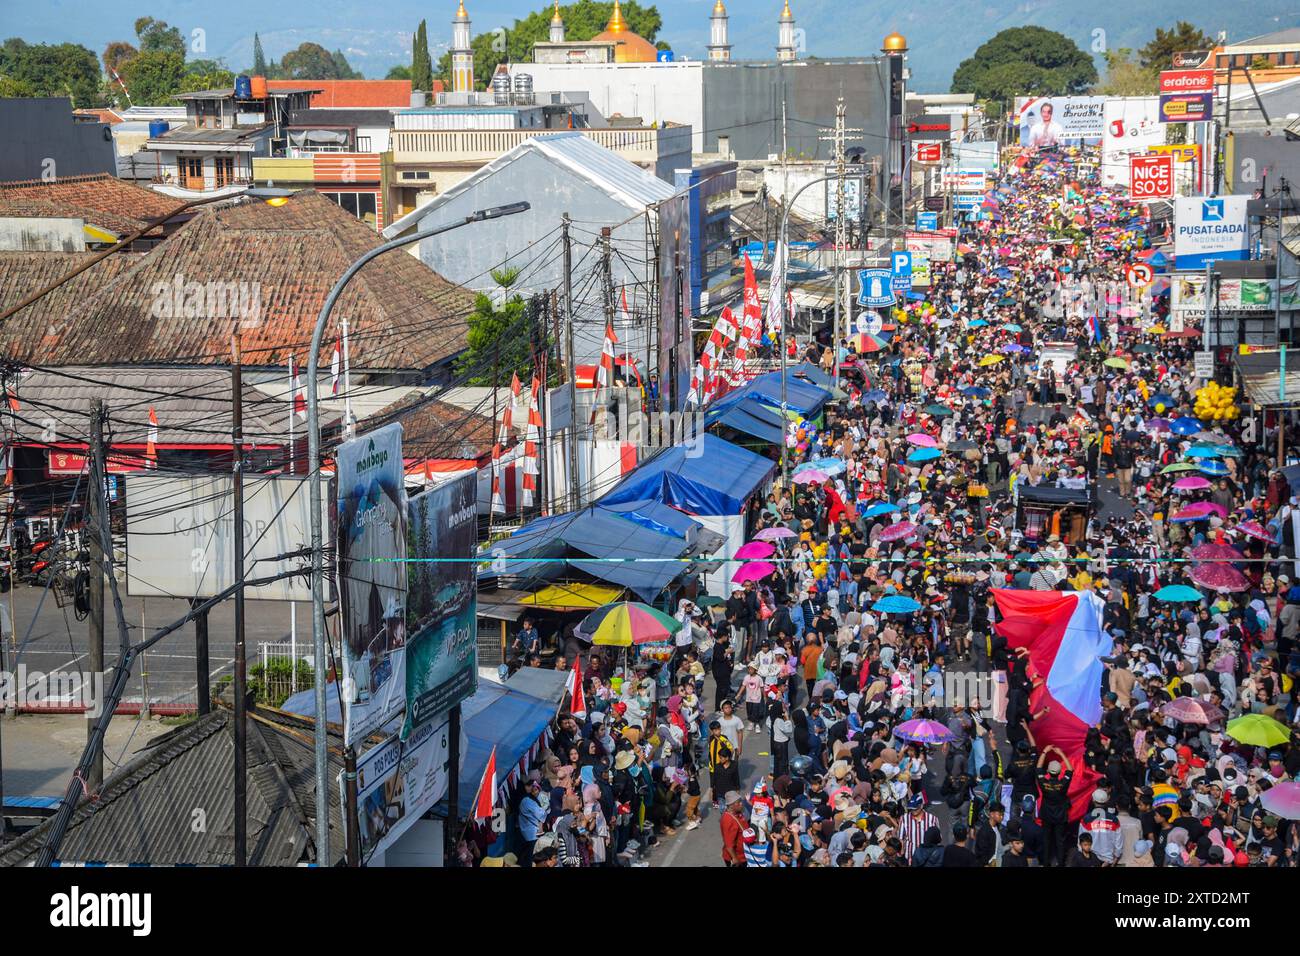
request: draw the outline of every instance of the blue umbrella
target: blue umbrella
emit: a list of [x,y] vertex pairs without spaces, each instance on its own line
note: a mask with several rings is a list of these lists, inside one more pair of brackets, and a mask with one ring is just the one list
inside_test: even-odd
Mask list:
[[913,613],[921,609],[921,605],[912,599],[902,595],[888,595],[877,600],[872,606],[872,610],[883,613],[898,614]]
[[1018,333],[1022,331],[1022,327],[1017,324],[1014,323],[1003,326],[1004,331],[1012,333]]
[[1205,474],[1215,476],[1226,476],[1230,473],[1228,469],[1223,463],[1216,460],[1209,459],[1198,462],[1198,470]]
[[1198,419],[1190,417],[1182,417],[1174,420],[1171,424],[1171,430],[1176,434],[1183,436],[1191,435],[1204,430],[1204,427]]
[[1153,596],[1158,600],[1177,603],[1186,602],[1198,602],[1204,599],[1200,591],[1185,585],[1169,585],[1155,592]]
[[1202,458],[1209,459],[1222,457],[1223,453],[1218,446],[1203,444],[1193,446],[1187,451],[1185,457],[1190,458]]
[[973,328],[981,328],[987,326],[988,322],[982,319],[975,319],[968,322],[968,327]]
[[805,463],[801,468],[812,468],[823,471],[830,475],[835,475],[843,473],[847,470],[845,463],[840,459],[833,457],[825,457]]
[[969,397],[974,397],[982,399],[989,397],[991,393],[990,389],[984,387],[974,386],[969,386],[959,389],[961,393]]
[[862,400],[865,402],[878,402],[887,398],[887,393],[882,390],[872,390],[865,392],[862,396]]
[[1172,396],[1165,393],[1156,393],[1149,398],[1148,404],[1153,408],[1162,403],[1167,408],[1171,408],[1176,404]]
[[875,517],[896,512],[899,510],[899,506],[889,503],[877,503],[866,509],[862,514],[866,517]]
[[911,462],[921,463],[931,461],[941,457],[941,453],[939,449],[935,448],[919,448],[909,454],[907,460]]

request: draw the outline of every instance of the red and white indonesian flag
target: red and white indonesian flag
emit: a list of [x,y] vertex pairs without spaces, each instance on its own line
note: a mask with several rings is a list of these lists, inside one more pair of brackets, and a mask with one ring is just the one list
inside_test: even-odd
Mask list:
[[473,814],[475,820],[490,819],[493,815],[495,807],[497,784],[496,761],[496,749],[495,744],[491,752],[480,783],[475,803]]
[[1011,649],[1027,647],[1029,675],[1041,677],[1043,681],[1031,694],[1030,711],[1037,713],[1050,705],[1050,711],[1033,722],[1034,736],[1040,750],[1046,745],[1058,746],[1069,758],[1075,771],[1070,789],[1071,819],[1080,819],[1088,808],[1091,795],[1101,777],[1084,764],[1084,742],[1088,729],[1100,723],[1102,714],[1101,699],[1102,657],[1111,654],[1113,643],[1102,627],[1105,603],[1092,592],[1032,591],[993,589],[994,598],[1004,618],[996,627]]
[[784,319],[784,309],[786,302],[786,274],[788,259],[788,252],[785,243],[777,243],[770,279],[766,317],[766,332],[775,341],[779,336]]
[[289,361],[291,396],[293,411],[302,421],[306,421],[308,417],[307,401],[302,388],[300,370],[296,364],[296,358],[291,355]]
[[586,718],[587,710],[583,685],[583,677],[581,669],[581,656],[575,658],[574,665],[568,676],[566,687],[571,699],[569,711],[577,718],[582,719]]
[[612,323],[607,323],[606,331],[602,347],[602,352],[597,373],[596,388],[600,390],[609,388],[612,384],[615,365],[615,347],[619,341],[614,331]]
[[150,406],[148,410],[149,425],[147,435],[145,456],[146,460],[145,468],[157,468],[157,447],[159,432],[159,422],[154,407]]
[[336,337],[336,340],[330,363],[331,381],[331,394],[337,396],[339,393],[341,385],[341,376],[342,352],[340,339]]

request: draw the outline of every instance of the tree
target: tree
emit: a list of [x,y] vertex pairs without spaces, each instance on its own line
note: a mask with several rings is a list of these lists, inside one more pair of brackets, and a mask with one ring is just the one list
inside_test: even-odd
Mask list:
[[184,59],[186,48],[185,42],[178,28],[169,26],[166,22],[148,17],[143,17],[136,20],[134,26],[141,52],[175,53]]
[[[554,14],[554,6],[547,6],[523,19],[515,21],[512,28],[505,32],[505,44],[500,43],[500,34],[494,32],[479,34],[471,42],[475,58],[475,80],[480,87],[487,87],[498,65],[503,62],[521,63],[531,61],[534,43],[548,41],[550,20]],[[613,1],[578,0],[559,8],[565,24],[566,38],[570,41],[586,41],[604,31],[612,13]],[[633,0],[620,4],[628,28],[653,44],[662,25],[662,18],[655,6],[643,6]],[[447,52],[439,59],[437,76],[450,86],[451,56]]]
[[508,298],[498,311],[489,295],[480,293],[476,296],[474,312],[469,316],[466,334],[467,348],[457,361],[457,373],[467,385],[481,387],[508,384],[513,371],[525,375],[532,366],[530,337],[524,333],[526,313],[525,301],[518,295]]
[[267,64],[259,35],[255,32],[253,48],[253,65],[252,67],[253,75],[262,76],[266,76]]
[[1133,51],[1127,47],[1116,50],[1109,50],[1104,53],[1107,66],[1106,75],[1094,90],[1098,95],[1117,96],[1140,96],[1155,95],[1158,90],[1157,78],[1155,73],[1143,67],[1133,59]]
[[954,72],[951,91],[955,93],[973,93],[979,100],[1008,103],[1017,95],[1062,95],[1080,93],[1099,80],[1096,68],[1091,58],[1065,35],[1036,26],[1004,29],[982,45],[971,58],[964,60]]
[[312,42],[305,42],[284,55],[279,65],[279,74],[286,79],[306,80],[319,79],[356,79],[360,74],[350,68],[345,57],[340,50],[332,54],[320,45]]
[[421,20],[413,39],[412,61],[409,74],[414,89],[429,92],[432,87],[432,64],[427,41],[427,26],[425,20]]
[[1217,44],[1213,38],[1186,21],[1178,21],[1170,30],[1157,28],[1153,39],[1139,50],[1139,61],[1144,68],[1156,72],[1171,68],[1173,54],[1178,52],[1211,49]]
[[99,62],[93,51],[74,43],[31,45],[18,38],[10,38],[0,45],[0,76],[6,80],[7,95],[23,95],[39,97],[69,96],[75,108],[95,107],[104,103]]
[[125,62],[139,54],[137,48],[128,42],[122,41],[112,41],[106,46],[101,58],[106,72],[111,76],[113,71],[120,72]]
[[[412,80],[412,74],[411,67],[406,65],[397,65],[390,68],[385,77],[388,80]],[[413,89],[418,88],[413,83]]]
[[186,73],[183,55],[171,51],[142,52],[125,64],[122,78],[135,105],[175,105],[172,98],[182,90],[182,84]]
[[194,60],[186,63],[178,92],[185,93],[213,89],[233,87],[234,75],[221,60]]

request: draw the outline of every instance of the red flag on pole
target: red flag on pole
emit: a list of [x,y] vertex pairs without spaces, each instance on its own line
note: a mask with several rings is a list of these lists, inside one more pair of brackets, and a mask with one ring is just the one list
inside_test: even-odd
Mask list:
[[157,461],[158,419],[154,407],[150,406],[148,412],[149,426],[147,434],[146,449],[145,455],[147,468],[157,468]]
[[340,376],[342,357],[341,340],[336,336],[336,341],[334,351],[331,357],[330,372],[331,370],[331,394],[337,396],[340,389]]
[[496,749],[494,745],[489,757],[476,797],[474,812],[474,819],[490,819],[494,811],[497,786],[496,771]]
[[579,719],[585,719],[587,712],[583,687],[583,675],[581,669],[581,656],[576,656],[574,662],[574,666],[569,675],[566,688],[571,698],[569,712]]
[[302,387],[299,369],[296,365],[296,358],[290,355],[290,372],[293,407],[294,412],[302,421],[306,421],[308,417],[308,405]]

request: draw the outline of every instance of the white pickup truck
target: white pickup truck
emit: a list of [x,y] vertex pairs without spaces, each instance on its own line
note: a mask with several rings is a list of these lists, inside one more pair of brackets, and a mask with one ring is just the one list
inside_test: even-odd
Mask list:
[[1077,345],[1072,342],[1049,342],[1042,343],[1038,357],[1038,365],[1040,370],[1047,365],[1051,365],[1055,372],[1058,391],[1057,399],[1066,393],[1063,388],[1069,368],[1075,361],[1077,357]]

